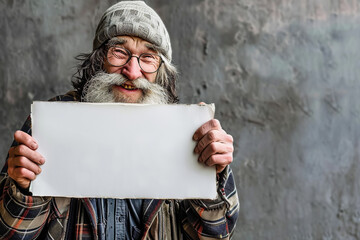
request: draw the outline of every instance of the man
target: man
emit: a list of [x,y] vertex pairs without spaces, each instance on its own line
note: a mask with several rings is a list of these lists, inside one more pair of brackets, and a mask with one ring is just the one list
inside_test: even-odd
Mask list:
[[[38,144],[31,136],[30,119],[27,119],[21,131],[14,132],[14,145],[10,148],[7,161],[3,169],[0,184],[1,191],[0,208],[0,234],[3,239],[170,239],[228,239],[233,232],[238,214],[239,205],[232,173],[228,165],[232,162],[233,144],[232,137],[225,132],[217,120],[212,120],[204,124],[195,132],[193,137],[197,144],[194,151],[199,155],[199,161],[209,166],[216,166],[218,182],[218,198],[214,200],[186,200],[124,199],[80,199],[33,197],[29,191],[30,182],[41,172],[41,165],[45,164],[45,159],[36,151]],[[125,1],[114,5],[105,12],[98,26],[93,43],[93,53],[79,56],[82,61],[73,85],[76,90],[51,100],[56,101],[119,102],[136,103],[176,103],[178,99],[175,88],[176,80],[176,70],[171,64],[172,52],[168,33],[159,16],[142,1]]]

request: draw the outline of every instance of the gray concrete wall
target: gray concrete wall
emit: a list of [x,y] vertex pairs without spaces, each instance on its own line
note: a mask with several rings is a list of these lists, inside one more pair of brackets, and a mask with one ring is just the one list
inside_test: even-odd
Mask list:
[[[221,120],[223,127],[234,136],[236,150],[232,166],[235,173],[241,205],[241,211],[234,239],[278,239],[305,240],[360,239],[360,138],[360,106],[358,98],[360,87],[358,77],[360,73],[360,2],[355,0],[320,0],[316,1],[274,0],[265,1],[259,0],[147,0],[148,4],[157,10],[166,24],[171,36],[175,63],[181,74],[179,89],[182,102],[195,103],[202,101],[215,103],[217,107],[216,117]],[[31,101],[44,100],[67,91],[75,62],[73,58],[77,53],[90,51],[94,30],[102,12],[115,1],[83,0],[76,1],[62,0],[1,0],[0,5],[0,131],[1,139],[0,152],[4,159],[14,131],[19,128],[29,112]]]

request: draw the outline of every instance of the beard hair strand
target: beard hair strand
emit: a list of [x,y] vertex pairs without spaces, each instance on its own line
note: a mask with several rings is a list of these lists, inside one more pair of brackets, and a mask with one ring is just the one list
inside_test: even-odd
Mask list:
[[[129,81],[126,77],[120,74],[114,73],[110,74],[102,72],[95,75],[86,83],[84,87],[82,96],[80,101],[87,102],[95,102],[99,103],[114,102],[121,102],[128,103],[130,102],[130,98],[121,93],[115,94],[112,89],[113,86],[116,85],[120,86],[127,81]],[[158,84],[149,82],[149,81],[143,78],[139,78],[131,81],[134,86],[142,91],[142,95],[137,101],[137,103],[148,104],[168,104],[168,97],[164,88]]]

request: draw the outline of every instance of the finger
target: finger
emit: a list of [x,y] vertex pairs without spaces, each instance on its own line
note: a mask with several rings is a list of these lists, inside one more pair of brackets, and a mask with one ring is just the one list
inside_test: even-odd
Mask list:
[[233,151],[233,145],[219,142],[214,142],[212,143],[211,143],[205,148],[201,154],[200,153],[199,160],[200,162],[204,162],[208,160],[211,156],[217,154],[232,153]]
[[15,167],[17,168],[13,168],[12,171],[8,172],[9,176],[14,180],[19,183],[20,183],[24,180],[22,179],[26,179],[30,181],[34,180],[36,178],[36,174],[28,169],[21,167]]
[[29,187],[30,183],[30,181],[35,179],[36,175],[40,173],[42,169],[30,160],[22,156],[18,156],[20,157],[10,158],[8,160],[8,175],[15,181],[16,181],[19,186],[25,189]]
[[[225,167],[230,164],[233,160],[233,158],[232,153],[225,153],[223,154],[217,154],[213,155],[206,160],[205,163],[208,166],[219,166],[219,170],[220,169],[223,167]],[[218,170],[218,167],[217,168]]]
[[39,164],[41,165],[45,163],[45,160],[43,156],[39,153],[38,152],[31,149],[25,145],[24,145],[20,144],[22,145],[17,146],[13,149],[13,153],[15,157],[18,156],[23,156],[37,164]]
[[37,143],[34,139],[33,137],[26,133],[22,131],[19,130],[15,132],[14,137],[15,141],[19,143],[19,144],[23,144],[34,150],[36,150],[38,148],[38,144]]
[[18,167],[12,166],[14,167],[9,167],[7,173],[8,171],[8,175],[15,180],[16,179],[21,179],[23,178],[32,179],[37,175],[34,171],[30,170],[25,167],[21,167],[17,166]]
[[224,131],[215,130],[211,130],[198,142],[194,150],[197,154],[202,152],[210,143],[215,142],[232,143],[233,141],[233,139],[231,135],[226,134],[226,132]]
[[197,141],[202,138],[205,134],[211,130],[220,130],[222,129],[220,123],[217,119],[212,119],[205,123],[200,127],[197,129],[193,136],[193,138],[196,142]]
[[32,161],[23,156],[19,156],[12,159],[9,164],[9,168],[14,168],[12,169],[20,168],[24,168],[32,172],[36,175],[40,174],[41,172],[41,168],[36,164]]
[[199,106],[203,106],[207,104],[204,102],[199,102],[198,104]]
[[18,167],[13,170],[13,174],[11,175],[9,175],[19,186],[25,189],[26,189],[30,186],[30,182],[36,179],[36,175],[31,171],[25,168]]

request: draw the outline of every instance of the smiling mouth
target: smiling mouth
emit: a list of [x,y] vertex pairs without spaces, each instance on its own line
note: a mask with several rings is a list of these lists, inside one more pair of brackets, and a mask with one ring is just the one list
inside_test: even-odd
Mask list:
[[137,90],[139,89],[131,85],[125,83],[119,86],[127,90]]

